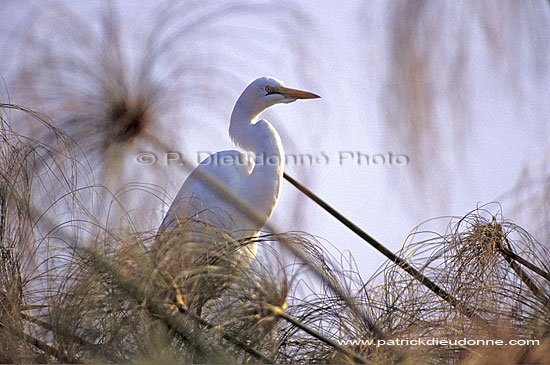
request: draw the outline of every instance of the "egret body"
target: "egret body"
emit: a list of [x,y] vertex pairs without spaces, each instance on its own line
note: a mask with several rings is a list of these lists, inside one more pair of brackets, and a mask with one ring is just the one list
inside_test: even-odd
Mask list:
[[[200,313],[202,306],[209,300],[219,295],[223,288],[232,283],[230,276],[236,276],[248,267],[256,253],[257,245],[252,238],[257,236],[272,214],[279,197],[282,183],[284,154],[280,137],[275,129],[269,122],[257,117],[268,107],[281,103],[291,103],[298,99],[310,99],[320,97],[309,92],[285,87],[281,81],[271,77],[262,77],[253,81],[243,92],[236,103],[230,118],[229,134],[236,145],[246,152],[231,150],[218,152],[206,158],[189,176],[179,191],[160,226],[155,247],[161,254],[159,271],[168,260],[179,260],[167,275],[181,295],[179,299],[188,308]],[[235,197],[242,204],[235,204]]]

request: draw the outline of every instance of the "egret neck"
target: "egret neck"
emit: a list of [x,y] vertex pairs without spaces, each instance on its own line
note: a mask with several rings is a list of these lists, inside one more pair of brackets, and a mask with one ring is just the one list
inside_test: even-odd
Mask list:
[[284,153],[280,137],[274,127],[267,120],[258,120],[258,116],[272,104],[268,103],[251,107],[254,103],[249,103],[244,92],[237,102],[231,116],[229,133],[235,144],[244,150],[254,155],[254,164],[252,170],[241,188],[244,193],[240,196],[246,196],[249,203],[254,204],[254,208],[260,213],[264,214],[267,219],[271,216],[280,193],[283,174],[283,165]]

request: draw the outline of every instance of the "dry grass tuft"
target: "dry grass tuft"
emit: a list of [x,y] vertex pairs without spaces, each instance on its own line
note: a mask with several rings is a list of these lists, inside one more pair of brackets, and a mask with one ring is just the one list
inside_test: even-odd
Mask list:
[[[550,334],[550,310],[548,294],[550,282],[536,272],[520,264],[512,258],[514,253],[544,272],[549,273],[550,264],[548,251],[522,228],[496,214],[492,216],[487,207],[482,207],[461,218],[452,219],[446,234],[442,235],[435,232],[423,231],[419,227],[409,238],[409,242],[402,251],[402,257],[406,257],[429,278],[444,288],[450,295],[459,300],[468,310],[480,317],[481,321],[468,319],[452,308],[444,301],[393,265],[387,265],[380,269],[378,276],[384,280],[382,285],[369,286],[370,302],[382,327],[391,330],[388,334],[395,338],[485,339],[540,339],[543,347],[525,347],[523,351],[544,351],[544,342]],[[430,357],[444,361],[458,361],[466,357],[473,361],[479,361],[477,346],[460,346],[442,347],[434,346],[424,350]]]
[[[2,339],[0,347],[0,358],[2,362],[45,362],[48,355],[68,360],[64,355],[52,348],[23,320],[30,312],[40,310],[46,302],[48,283],[55,274],[43,259],[44,248],[40,244],[40,221],[41,213],[40,209],[53,201],[51,195],[43,195],[41,200],[36,201],[33,191],[46,188],[53,182],[68,189],[74,186],[74,162],[70,157],[69,141],[46,117],[20,106],[9,104],[0,104],[0,137],[2,141],[2,147],[0,151],[0,335]],[[48,127],[55,138],[55,142],[47,146],[15,132],[10,121],[10,114],[25,114],[32,120]],[[49,172],[49,177],[39,173],[45,169]]]

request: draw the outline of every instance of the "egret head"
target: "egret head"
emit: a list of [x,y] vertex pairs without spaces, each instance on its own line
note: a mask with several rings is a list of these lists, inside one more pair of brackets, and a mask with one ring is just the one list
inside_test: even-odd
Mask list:
[[295,101],[298,99],[308,99],[319,98],[319,96],[310,92],[286,87],[282,81],[272,77],[262,77],[253,81],[243,92],[239,100],[243,106],[245,105],[249,107],[251,111],[259,113],[269,107],[276,104],[283,103],[290,103]]

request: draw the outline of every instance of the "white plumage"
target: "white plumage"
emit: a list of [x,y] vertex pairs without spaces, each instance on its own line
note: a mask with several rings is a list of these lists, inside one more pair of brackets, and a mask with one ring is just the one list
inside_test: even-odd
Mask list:
[[[280,138],[276,130],[268,121],[256,119],[266,108],[279,103],[289,103],[299,99],[319,98],[315,94],[300,90],[287,88],[281,81],[271,77],[262,77],[252,82],[243,92],[236,103],[231,116],[229,133],[235,144],[250,154],[234,150],[219,152],[208,157],[192,172],[184,183],[160,226],[155,246],[158,270],[172,287],[176,288],[184,305],[200,314],[202,306],[209,300],[220,295],[224,288],[232,283],[242,270],[246,270],[256,253],[257,244],[248,238],[257,236],[272,214],[279,197],[283,174],[284,153]],[[236,204],[227,191],[231,192],[242,204]],[[245,207],[252,207],[255,214],[251,214]]]

